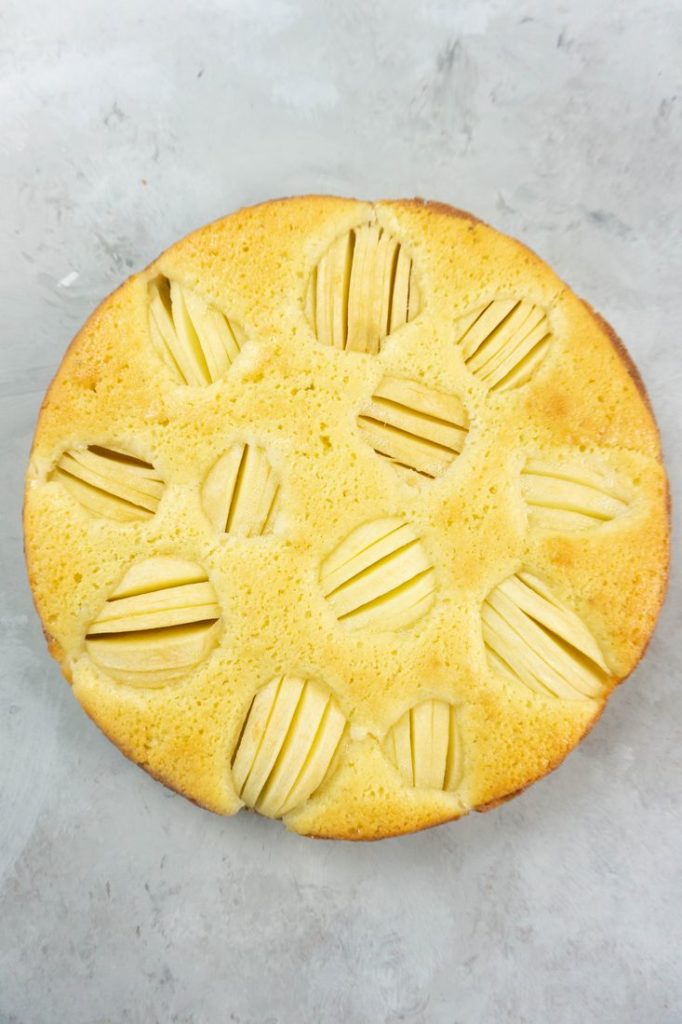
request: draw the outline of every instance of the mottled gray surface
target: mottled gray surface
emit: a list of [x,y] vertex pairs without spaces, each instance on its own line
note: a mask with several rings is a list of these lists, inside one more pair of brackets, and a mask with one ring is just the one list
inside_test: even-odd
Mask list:
[[463,206],[527,241],[613,322],[641,367],[662,427],[674,487],[681,483],[680,424],[682,289],[681,2],[510,0],[427,3],[293,0],[96,2],[4,2],[0,10],[1,416],[2,432],[2,643],[0,706],[0,1021],[4,1024],[305,1024],[358,1022],[680,1024],[682,1013],[680,582],[677,578],[647,658],[584,744],[559,772],[507,807],[423,835],[366,846],[310,842],[248,815],[223,821],[172,795],[125,761],[84,716],[47,656],[24,578],[20,523],[21,480],[39,400],[73,332],[100,298],[182,233],[242,204],[306,190],[368,196],[422,194]]

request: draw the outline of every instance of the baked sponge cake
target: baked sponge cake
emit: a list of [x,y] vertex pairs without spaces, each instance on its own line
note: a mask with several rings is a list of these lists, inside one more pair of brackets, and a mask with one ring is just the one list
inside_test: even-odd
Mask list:
[[611,329],[528,249],[457,209],[417,200],[368,203],[334,197],[300,197],[244,209],[188,236],[105,300],[74,339],[42,406],[29,467],[25,503],[26,547],[31,583],[48,642],[85,710],[122,751],[158,779],[207,808],[229,816],[245,805],[307,836],[379,838],[434,825],[506,799],[556,767],[597,720],[611,691],[636,665],[650,637],[664,593],[668,556],[667,488],[656,427],[638,374]]

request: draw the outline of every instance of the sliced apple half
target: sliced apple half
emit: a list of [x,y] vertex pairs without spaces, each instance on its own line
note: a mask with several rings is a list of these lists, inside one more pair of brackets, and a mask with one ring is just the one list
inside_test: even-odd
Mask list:
[[218,641],[221,629],[221,611],[214,588],[200,565],[175,558],[160,556],[151,558],[132,567],[112,593],[97,617],[90,625],[86,638],[86,648],[93,661],[118,681],[139,686],[158,686],[187,675],[204,661]]
[[306,313],[318,340],[337,349],[372,354],[378,353],[385,339],[395,330],[416,317],[421,310],[422,302],[412,260],[400,242],[375,223],[365,223],[335,240],[312,272],[306,295]]
[[344,733],[346,721],[329,689],[317,680],[287,675],[272,680],[256,694],[248,713],[233,757],[232,770],[235,789],[245,804],[270,817],[280,817],[312,796],[325,780]]
[[402,715],[389,731],[384,742],[384,752],[400,773],[405,783],[410,786],[450,791],[456,789],[462,775],[462,751],[457,727],[456,708],[448,702],[437,699],[429,699],[412,707]]
[[238,355],[245,341],[242,329],[221,311],[190,289],[160,275],[150,282],[148,291],[149,299],[149,325],[152,342],[158,354],[180,383],[196,386],[206,386],[222,378]]
[[202,503],[208,519],[216,531],[247,537],[260,536],[271,532],[278,512],[280,497],[279,479],[273,469],[265,452],[260,447],[240,442],[217,460],[208,475],[202,489]]
[[521,474],[521,490],[528,508],[529,518],[532,523],[547,529],[572,531],[588,529],[611,521],[627,511],[629,499],[625,490],[613,476],[591,467],[589,461],[584,459],[564,463],[546,459],[531,458],[527,460]]
[[495,299],[483,307],[473,311],[459,320],[456,329],[456,339],[468,368],[492,391],[505,391],[520,386],[530,380],[547,353],[551,342],[551,334],[546,314],[540,306],[519,299]]
[[366,523],[355,529],[326,559],[321,566],[320,579],[322,590],[338,619],[351,629],[370,628],[385,630],[395,630],[412,624],[429,610],[435,599],[436,581],[434,568],[430,557],[412,525],[397,518],[389,518]]
[[375,451],[400,471],[405,471],[411,480],[421,477],[432,479],[441,475],[462,451],[468,431],[468,416],[461,400],[453,395],[438,391],[413,381],[386,376],[375,391],[369,404],[358,417],[358,425],[364,439]]
[[50,475],[50,479],[59,482],[69,494],[93,515],[113,519],[120,522],[132,522],[150,519],[156,511],[164,491],[164,481],[153,465],[120,448],[91,445],[81,449],[72,448],[64,452]]
[[494,588],[484,602],[482,609],[483,637],[491,669],[506,678],[524,684],[537,693],[565,699],[597,699],[602,696],[611,674],[595,639],[582,621],[573,611],[557,600],[546,585],[532,574],[523,571],[510,577]]

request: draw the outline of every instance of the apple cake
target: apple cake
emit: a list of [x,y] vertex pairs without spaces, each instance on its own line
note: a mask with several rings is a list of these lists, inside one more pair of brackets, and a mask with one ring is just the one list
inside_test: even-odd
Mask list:
[[206,808],[229,816],[245,805],[305,835],[366,839],[405,833],[496,805],[555,768],[594,724],[614,686],[632,671],[645,649],[664,595],[668,557],[667,487],[656,425],[639,376],[613,331],[527,248],[457,209],[420,200],[376,202],[310,195],[246,208],[189,235],[104,300],[72,342],[42,406],[26,480],[25,535],[30,581],[49,645],[85,711],[120,749],[152,775]]

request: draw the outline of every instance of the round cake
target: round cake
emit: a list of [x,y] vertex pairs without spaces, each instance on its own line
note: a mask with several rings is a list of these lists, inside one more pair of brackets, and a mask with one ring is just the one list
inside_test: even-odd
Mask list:
[[246,806],[307,835],[353,839],[381,838],[423,828],[498,804],[555,768],[597,720],[613,687],[634,669],[651,635],[664,594],[668,559],[667,487],[657,429],[639,376],[613,331],[527,248],[457,209],[418,200],[376,202],[308,195],[247,208],[191,234],[105,299],[73,341],[43,403],[31,455],[25,500],[25,539],[31,585],[49,645],[85,711],[126,755],[162,782],[214,812],[229,815]]

